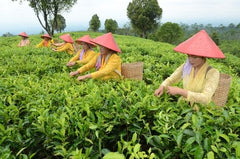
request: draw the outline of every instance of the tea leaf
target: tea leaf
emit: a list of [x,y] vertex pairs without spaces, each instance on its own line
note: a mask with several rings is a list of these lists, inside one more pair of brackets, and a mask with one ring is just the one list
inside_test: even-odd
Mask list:
[[207,153],[207,159],[214,159],[214,153],[211,151]]

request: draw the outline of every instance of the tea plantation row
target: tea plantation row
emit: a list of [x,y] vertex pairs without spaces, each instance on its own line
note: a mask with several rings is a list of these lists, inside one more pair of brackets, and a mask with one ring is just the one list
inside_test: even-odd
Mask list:
[[[0,158],[57,158],[77,158],[82,159],[93,158],[103,158],[110,151],[116,153],[109,153],[111,159],[115,155],[121,158],[176,158],[205,158],[209,159],[218,158],[227,158],[234,159],[240,157],[240,93],[239,67],[240,59],[225,52],[227,58],[223,60],[217,60],[209,59],[210,64],[225,73],[232,75],[233,79],[227,104],[222,108],[218,108],[212,103],[207,106],[202,106],[199,112],[194,112],[185,102],[178,102],[177,97],[172,97],[165,94],[158,99],[153,95],[154,91],[164,79],[170,75],[177,67],[185,61],[186,56],[173,51],[174,46],[165,43],[161,43],[135,37],[114,35],[117,42],[123,53],[119,55],[123,63],[140,61],[144,62],[144,76],[143,81],[130,80],[112,81],[89,80],[81,82],[69,77],[69,72],[77,69],[77,67],[69,68],[65,65],[71,57],[65,53],[57,53],[45,48],[38,49],[34,47],[41,40],[39,35],[31,35],[30,39],[31,43],[30,47],[17,48],[20,37],[0,38],[0,154]],[[93,38],[102,34],[90,32],[71,32],[71,36],[75,39],[87,34]]]

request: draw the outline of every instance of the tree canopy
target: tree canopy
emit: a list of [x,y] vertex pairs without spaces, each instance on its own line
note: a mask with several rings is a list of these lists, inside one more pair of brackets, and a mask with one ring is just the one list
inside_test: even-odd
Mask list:
[[[33,9],[38,19],[38,20],[45,31],[52,36],[54,35],[55,26],[57,28],[58,28],[57,17],[61,12],[65,11],[69,11],[72,6],[78,1],[76,0],[11,0],[14,1],[18,1],[22,2],[23,1],[27,1],[29,2],[29,6]],[[51,24],[51,22],[52,20],[53,24]]]
[[94,14],[92,17],[92,18],[89,23],[89,30],[98,31],[98,29],[99,29],[101,24],[99,18],[97,14]]
[[[65,18],[61,15],[59,15],[61,14],[57,15],[57,25],[58,26],[54,27],[54,30],[61,33],[66,27],[66,22]],[[54,24],[52,20],[51,23],[52,24]]]
[[118,24],[115,20],[111,19],[106,19],[104,24],[105,26],[105,28],[106,32],[110,32],[115,33],[118,28]]
[[133,27],[141,37],[145,38],[147,33],[148,32],[149,32],[156,28],[161,17],[162,13],[162,9],[160,8],[157,0],[132,0],[134,1],[130,2],[127,8],[127,15],[129,18]]
[[165,42],[172,44],[177,44],[183,37],[183,31],[181,27],[176,23],[166,22],[168,23],[164,23],[159,29],[157,35],[160,41]]

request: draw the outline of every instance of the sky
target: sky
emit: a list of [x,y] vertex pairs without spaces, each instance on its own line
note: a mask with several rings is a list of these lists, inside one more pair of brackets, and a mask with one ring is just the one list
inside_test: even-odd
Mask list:
[[[222,24],[226,26],[232,23],[236,25],[240,23],[240,0],[158,0],[159,5],[163,11],[161,21],[161,23],[170,22],[190,24],[211,24],[215,26]],[[120,28],[131,21],[127,18],[127,5],[133,0],[78,0],[78,2],[71,8],[69,12],[62,13],[66,20],[66,27],[65,31],[80,31],[87,30],[89,26],[89,22],[94,14],[97,14],[101,22],[101,28],[104,29],[104,23],[106,19],[112,19],[116,20]],[[0,36],[5,33],[9,32],[12,34],[16,35],[21,32],[25,31],[28,35],[35,34],[39,34],[43,29],[40,24],[32,8],[28,7],[28,2],[24,2],[21,4],[18,2],[13,2],[10,0],[0,0]]]

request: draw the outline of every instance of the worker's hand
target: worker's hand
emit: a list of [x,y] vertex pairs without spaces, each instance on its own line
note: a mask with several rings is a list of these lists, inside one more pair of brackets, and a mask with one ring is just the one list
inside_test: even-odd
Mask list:
[[70,74],[70,76],[74,76],[80,73],[78,72],[80,71],[76,71],[74,72],[70,72],[69,76]]
[[164,90],[164,86],[160,86],[159,88],[155,90],[154,95],[157,97],[159,97],[163,94]]
[[87,79],[92,78],[91,75],[92,74],[86,74],[88,75],[78,76],[77,80],[80,81]]
[[182,95],[182,92],[181,94],[182,90],[182,89],[178,87],[176,87],[168,86],[167,89],[167,93],[171,95]]
[[67,65],[69,67],[73,66],[77,63],[75,62],[68,62]]

